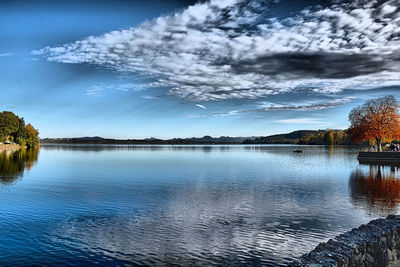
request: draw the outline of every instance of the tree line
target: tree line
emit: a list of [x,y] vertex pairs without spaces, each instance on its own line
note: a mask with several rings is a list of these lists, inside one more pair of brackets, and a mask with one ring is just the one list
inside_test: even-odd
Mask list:
[[305,136],[300,137],[297,143],[299,144],[316,145],[348,145],[355,144],[351,142],[350,137],[347,132],[348,131],[342,130],[324,130],[326,131],[322,131],[317,134],[312,134]]
[[293,144],[316,145],[348,145],[355,144],[350,141],[350,137],[345,130],[339,130],[328,129],[324,130],[300,130],[285,134],[280,134],[263,137],[258,137],[254,139],[248,139],[243,142],[245,144]]
[[39,134],[38,130],[33,127],[30,123],[26,125],[24,119],[16,115],[12,112],[8,111],[0,112],[0,143],[8,142],[12,142],[29,148],[33,148],[39,146]]

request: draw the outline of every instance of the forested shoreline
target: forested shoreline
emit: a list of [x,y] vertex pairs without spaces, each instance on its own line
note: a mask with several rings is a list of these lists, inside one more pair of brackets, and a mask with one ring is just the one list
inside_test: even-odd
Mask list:
[[24,118],[20,117],[9,111],[0,112],[0,144],[17,144],[23,147],[32,148],[36,148],[39,144],[39,134],[38,130],[34,128],[31,123],[25,124]]
[[290,133],[266,136],[264,137],[231,137],[227,136],[215,137],[208,136],[200,137],[164,139],[151,138],[143,139],[114,139],[98,137],[62,138],[46,138],[41,140],[41,143],[48,144],[133,144],[152,144],[157,145],[166,144],[177,145],[181,144],[183,145],[198,144],[200,145],[217,144],[291,144],[322,145],[354,145],[347,133],[343,130],[329,130],[303,130],[295,131]]
[[335,130],[328,129],[324,130],[304,130],[294,131],[290,133],[284,134],[280,134],[263,137],[258,137],[254,139],[248,139],[243,142],[245,144],[291,144],[314,145],[354,145],[355,143],[351,142],[350,138],[345,130]]

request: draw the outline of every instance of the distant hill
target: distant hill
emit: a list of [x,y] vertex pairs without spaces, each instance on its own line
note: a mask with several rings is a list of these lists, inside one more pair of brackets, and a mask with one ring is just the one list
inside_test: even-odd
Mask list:
[[266,138],[274,139],[278,140],[279,139],[289,139],[293,140],[298,139],[304,136],[311,135],[315,135],[321,133],[325,133],[325,130],[297,130],[299,131],[294,131],[289,133],[283,134],[279,134],[267,136]]
[[300,139],[301,138],[306,136],[315,135],[326,132],[326,130],[297,130],[299,131],[294,131],[289,133],[272,135],[263,137],[259,137],[254,139],[245,140],[245,143],[264,144],[291,144],[298,143]]
[[300,144],[323,145],[334,145],[336,144],[341,145],[345,145],[352,144],[345,130],[334,130],[328,129],[326,130],[299,130],[284,134],[279,134],[262,137],[258,137],[253,139],[246,140],[242,143],[247,144]]
[[302,130],[294,131],[289,133],[272,135],[263,137],[231,137],[227,136],[215,137],[209,136],[185,138],[159,139],[153,137],[145,139],[111,139],[103,138],[98,136],[92,137],[66,138],[50,138],[42,139],[40,143],[77,144],[323,144],[351,144],[345,131],[341,130],[331,130]]
[[84,141],[94,141],[105,140],[104,138],[97,136],[93,137],[85,137],[75,138],[73,139],[78,139]]
[[[198,138],[194,137],[182,139],[178,138],[175,138],[168,141],[184,141],[198,143],[242,143],[244,140],[249,139],[249,137],[234,137],[224,136],[219,137],[203,136],[205,137]],[[256,138],[254,137],[250,137],[252,139]]]
[[75,144],[240,144],[247,139],[253,140],[256,137],[233,137],[223,136],[215,138],[210,136],[185,138],[175,138],[166,140],[154,138],[154,137],[143,139],[109,139],[96,136],[94,137],[65,138],[46,138],[41,140],[41,143]]

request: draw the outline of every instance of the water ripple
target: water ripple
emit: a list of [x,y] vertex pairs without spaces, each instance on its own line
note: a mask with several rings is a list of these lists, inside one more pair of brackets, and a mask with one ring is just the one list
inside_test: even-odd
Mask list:
[[[345,148],[305,147],[303,155],[293,155],[291,146],[264,146],[184,147],[106,147],[53,146],[43,148],[38,159],[30,154],[30,170],[26,171],[24,162],[6,162],[7,172],[13,174],[14,180],[5,182],[0,195],[0,265],[52,265],[187,266],[282,266],[313,248],[319,243],[379,216],[386,216],[385,211],[397,209],[397,202],[374,214],[376,205],[387,205],[385,195],[397,196],[388,185],[363,174],[369,168],[357,165],[354,151]],[[390,185],[397,185],[396,180],[391,179]],[[382,190],[374,192],[376,185]],[[377,196],[371,201],[368,196]]]

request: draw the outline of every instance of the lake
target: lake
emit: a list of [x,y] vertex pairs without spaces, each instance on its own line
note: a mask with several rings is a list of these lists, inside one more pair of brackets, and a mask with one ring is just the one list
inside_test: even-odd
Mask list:
[[302,146],[303,153],[293,153],[294,146],[276,145],[254,146],[137,146],[43,145],[40,151],[0,152],[0,265],[86,265],[90,264],[109,265],[168,265],[193,266],[283,265],[314,248],[317,244],[378,217],[397,212],[400,196],[399,169],[391,167],[360,165],[356,158],[358,149],[342,147]]

